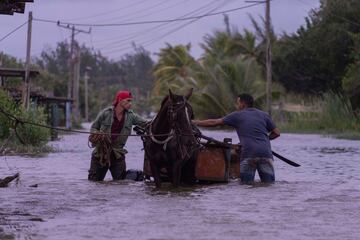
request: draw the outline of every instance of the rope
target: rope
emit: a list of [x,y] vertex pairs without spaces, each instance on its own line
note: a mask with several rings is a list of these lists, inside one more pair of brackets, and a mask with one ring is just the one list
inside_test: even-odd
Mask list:
[[[75,133],[91,134],[95,133],[101,135],[109,135],[108,133],[97,132],[93,132],[80,130],[75,130],[62,128],[58,127],[54,127],[47,125],[37,123],[24,120],[22,120],[11,114],[5,111],[0,107],[0,112],[4,114],[5,116],[14,121],[15,121],[15,126],[14,128],[16,132],[16,128],[19,123],[23,124],[27,124],[40,127],[47,128],[53,130]],[[169,136],[173,135],[173,133],[161,134],[121,134],[113,133],[110,135],[118,136],[123,136],[142,137],[156,137]],[[17,136],[19,136],[18,133]]]

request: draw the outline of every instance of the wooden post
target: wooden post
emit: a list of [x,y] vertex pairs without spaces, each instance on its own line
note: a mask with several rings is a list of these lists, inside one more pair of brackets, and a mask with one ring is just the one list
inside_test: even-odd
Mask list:
[[[51,125],[53,128],[57,128],[59,125],[59,118],[58,107],[56,103],[52,103],[54,104],[51,104]],[[51,140],[54,141],[58,139],[58,131],[54,129],[51,129]]]
[[269,114],[271,115],[272,94],[272,65],[271,46],[271,29],[270,8],[270,0],[266,0],[266,107]]
[[69,99],[73,97],[72,95],[73,81],[73,72],[74,74],[73,68],[74,50],[74,43],[75,31],[75,27],[73,26],[71,30],[72,30],[71,36],[70,51],[69,68],[69,76],[68,83],[67,94],[67,98]]
[[[78,55],[74,56],[75,54],[75,33],[84,33],[91,34],[91,28],[87,31],[79,30],[81,29],[76,29],[74,25],[70,27],[69,24],[62,24],[59,20],[57,24],[60,27],[67,29],[71,29],[72,33],[71,34],[71,45],[69,65],[69,76],[67,94],[67,98],[75,100],[72,105],[70,102],[66,104],[66,110],[67,118],[67,126],[71,127],[71,123],[68,123],[71,118],[70,114],[73,113],[76,120],[80,120],[79,105],[78,101],[79,99],[78,95],[80,71],[80,56]],[[80,51],[76,51],[77,52],[80,54]]]
[[80,70],[80,48],[76,46],[75,51],[74,66],[73,71],[74,69],[73,86],[73,90],[72,94],[74,102],[73,103],[73,109],[74,119],[78,122],[80,122],[79,102],[79,90]]
[[28,110],[30,105],[30,64],[31,44],[32,24],[33,15],[32,17],[32,13],[30,10],[29,14],[28,21],[27,44],[26,58],[25,69],[25,76],[23,86],[22,95],[22,99],[23,107]]
[[88,82],[89,78],[88,67],[87,67],[85,72],[84,79],[84,94],[85,100],[84,98],[85,104],[85,121],[87,122],[89,121],[88,106]]
[[[2,67],[3,54],[4,53],[0,52],[0,67]],[[1,88],[4,84],[3,82],[3,78],[1,75],[0,78],[0,86]]]
[[72,126],[71,121],[71,102],[69,101],[67,101],[65,107],[65,122],[66,120],[65,124],[67,129],[71,129]]

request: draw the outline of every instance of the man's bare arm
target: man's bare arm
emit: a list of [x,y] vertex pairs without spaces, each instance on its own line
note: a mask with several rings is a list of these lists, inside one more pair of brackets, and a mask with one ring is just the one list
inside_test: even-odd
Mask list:
[[212,127],[224,125],[224,122],[222,118],[218,118],[220,119],[215,119],[199,120],[193,120],[192,122],[196,125],[202,127]]
[[269,139],[272,140],[280,136],[280,132],[278,128],[276,128],[272,130],[269,135]]

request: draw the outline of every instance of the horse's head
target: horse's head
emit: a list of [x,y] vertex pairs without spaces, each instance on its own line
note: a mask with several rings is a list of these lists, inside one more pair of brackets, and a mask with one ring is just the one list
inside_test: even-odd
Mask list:
[[191,145],[195,144],[195,138],[193,132],[191,121],[194,117],[193,110],[191,106],[188,101],[192,94],[192,88],[185,96],[173,94],[169,89],[169,95],[167,103],[168,111],[168,116],[169,122],[172,128],[179,137],[180,137],[182,144],[187,145]]

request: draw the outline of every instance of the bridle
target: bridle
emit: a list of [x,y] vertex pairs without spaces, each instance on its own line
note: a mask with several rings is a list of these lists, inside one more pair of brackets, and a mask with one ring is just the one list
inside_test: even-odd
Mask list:
[[178,112],[184,108],[185,110],[186,117],[187,123],[191,126],[190,118],[189,114],[188,110],[189,111],[188,107],[189,105],[185,97],[181,97],[183,98],[183,101],[175,103],[170,104],[168,112],[168,117],[169,121],[171,124],[171,129],[174,129],[176,134],[181,135],[181,130],[177,123],[178,122],[177,120]]
[[[195,145],[195,149],[191,149],[185,154],[182,147],[184,145],[182,139],[184,136],[188,136],[192,137],[196,139],[194,134],[192,130],[191,119],[189,118],[193,117],[189,114],[189,108],[191,107],[187,101],[185,97],[182,97],[182,101],[176,102],[175,103],[171,102],[167,110],[167,117],[170,124],[170,131],[167,135],[167,138],[164,140],[158,140],[152,132],[152,122],[150,123],[149,130],[151,140],[156,143],[163,146],[164,151],[166,150],[168,142],[175,137],[176,143],[178,146],[177,148],[182,159],[186,158],[191,156],[192,152],[198,147],[196,141],[193,142],[193,145]],[[180,125],[179,126],[180,121],[178,121],[179,112],[184,110],[185,112],[187,123],[192,133],[184,134],[183,130]]]

